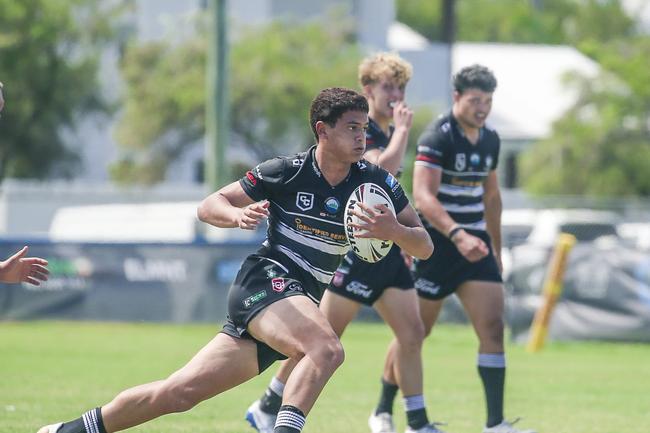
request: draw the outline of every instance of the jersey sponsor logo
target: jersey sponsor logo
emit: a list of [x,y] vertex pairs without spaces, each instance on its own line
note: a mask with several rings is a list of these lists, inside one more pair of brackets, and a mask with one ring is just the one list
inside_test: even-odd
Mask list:
[[292,160],[292,166],[295,167],[302,165],[303,160],[299,158],[297,158]]
[[284,278],[278,277],[280,278],[274,278],[271,280],[272,286],[273,291],[278,292],[283,292],[285,288],[285,282]]
[[463,153],[459,154],[456,154],[455,163],[454,168],[455,166],[456,171],[464,171],[466,167],[466,155]]
[[372,294],[372,290],[368,288],[368,286],[358,281],[352,281],[346,285],[346,291],[355,295],[368,299]]
[[339,209],[340,208],[340,204],[338,200],[334,197],[330,197],[325,200],[325,210],[331,214],[335,214]]
[[479,154],[475,153],[472,153],[470,156],[470,162],[471,166],[476,167],[480,164],[480,158]]
[[263,299],[267,297],[267,292],[264,290],[261,291],[256,293],[243,300],[243,304],[245,308],[249,308]]
[[299,209],[303,211],[307,211],[313,208],[314,197],[313,193],[302,192],[298,192],[296,199],[296,205]]
[[450,123],[448,122],[444,122],[440,127],[441,131],[444,133],[446,133],[450,131],[451,127]]
[[364,170],[368,167],[367,166],[363,161],[359,161],[358,160],[357,165],[360,170]]
[[386,184],[392,189],[398,184],[397,179],[391,174],[389,172],[385,180]]
[[492,168],[493,159],[491,155],[487,155],[485,159],[485,169],[488,170]]
[[246,176],[249,180],[254,186],[257,184],[257,180],[251,171],[248,171],[246,174]]
[[430,281],[423,278],[419,278],[415,281],[414,285],[417,290],[424,293],[428,293],[433,295],[437,295],[441,288],[440,285],[434,283]]
[[341,234],[332,232],[308,225],[308,224],[303,222],[299,217],[294,220],[296,229],[302,233],[316,236],[320,238],[328,238],[336,241],[340,241],[345,242],[346,238],[345,234]]

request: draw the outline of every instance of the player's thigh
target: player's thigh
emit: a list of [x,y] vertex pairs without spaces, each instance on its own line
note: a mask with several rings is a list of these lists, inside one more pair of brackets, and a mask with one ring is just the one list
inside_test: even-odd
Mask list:
[[234,387],[244,382],[258,374],[257,351],[255,343],[249,339],[238,339],[223,333],[219,333],[207,344],[184,366],[169,377],[166,382],[169,387],[190,391],[195,399],[204,400]]
[[338,344],[338,338],[326,318],[318,308],[316,304],[307,297],[302,295],[286,297],[271,304],[260,312],[249,322],[247,330],[254,338],[263,342],[275,350],[289,357],[298,357],[325,344]]
[[504,289],[501,283],[489,281],[465,281],[458,289],[456,293],[460,300],[469,318],[480,337],[486,334],[497,334],[502,331],[503,326],[504,304]]
[[420,316],[417,292],[413,289],[406,290],[398,288],[387,288],[373,306],[377,311],[385,322],[390,326],[398,339],[402,337],[417,341],[424,339],[424,327]]
[[355,317],[361,307],[360,303],[337,294],[329,290],[326,290],[320,304],[320,309],[327,319],[336,334],[340,337],[343,333],[347,326]]

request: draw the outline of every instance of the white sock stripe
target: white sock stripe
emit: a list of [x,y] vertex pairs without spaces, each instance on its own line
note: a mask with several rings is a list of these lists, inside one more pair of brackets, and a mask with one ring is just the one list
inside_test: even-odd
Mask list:
[[416,395],[412,396],[408,396],[403,398],[404,407],[406,411],[411,411],[421,409],[425,407],[425,404],[423,395]]
[[281,397],[283,396],[283,392],[284,390],[285,384],[284,384],[274,376],[271,381],[269,388],[275,393]]
[[87,414],[83,414],[82,417],[82,419],[84,423],[84,425],[86,432],[90,432],[91,431],[89,423],[89,418],[88,420]]
[[305,417],[301,416],[301,415],[294,412],[290,411],[283,410],[278,413],[275,426],[285,426],[297,429],[301,431],[304,426],[305,422]]
[[84,425],[88,433],[99,433],[99,431],[97,425],[95,416],[94,409],[83,414]]
[[89,411],[90,413],[92,425],[94,432],[92,433],[99,433],[98,421],[97,418],[96,409],[92,409],[94,410]]
[[478,366],[484,367],[499,368],[506,368],[506,361],[505,354],[502,353],[498,354],[483,354],[479,353],[478,355],[477,362]]

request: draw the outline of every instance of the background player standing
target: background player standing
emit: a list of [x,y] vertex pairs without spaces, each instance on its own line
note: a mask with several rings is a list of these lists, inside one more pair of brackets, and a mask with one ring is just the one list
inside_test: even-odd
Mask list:
[[[361,161],[365,148],[365,131],[368,122],[366,98],[354,91],[340,87],[322,90],[311,104],[310,123],[318,144],[307,151],[290,157],[275,158],[258,165],[239,181],[226,186],[206,198],[198,209],[198,219],[219,227],[253,229],[268,216],[267,239],[259,250],[245,259],[228,295],[228,317],[223,331],[207,344],[184,366],[166,379],[134,387],[122,392],[106,405],[89,411],[73,421],[45,426],[38,433],[110,433],[136,426],[168,413],[187,411],[200,402],[237,386],[258,374],[276,360],[285,357],[294,359],[297,365],[288,383],[274,429],[274,433],[298,433],[303,429],[305,419],[330,376],[342,362],[344,355],[339,339],[316,305],[348,247],[343,222],[343,206],[356,187],[362,183],[383,181],[389,173],[378,167]],[[391,240],[415,256],[425,258],[431,254],[433,247],[414,210],[398,185],[397,189],[383,188],[393,202],[397,216],[379,206],[354,212],[364,223],[355,227],[368,232],[362,236]],[[319,215],[324,206],[334,201],[343,203],[339,208],[325,216]]]
[[[320,307],[337,334],[341,335],[363,305],[373,306],[394,332],[396,339],[396,380],[401,386],[404,397],[408,426],[407,433],[441,433],[438,429],[429,422],[424,404],[421,349],[425,331],[419,316],[418,301],[410,271],[401,255],[401,249],[395,244],[388,255],[378,264],[366,263],[350,251],[337,270],[324,296]],[[386,169],[393,175],[398,176],[406,150],[413,114],[404,101],[406,86],[412,74],[412,66],[397,55],[390,53],[379,53],[363,60],[359,67],[359,80],[369,104],[369,125],[366,134],[366,150],[364,158]],[[284,387],[295,364],[286,360],[269,385],[263,396],[249,407],[246,418],[259,433],[270,433],[275,423],[275,418],[281,403]],[[383,399],[369,418],[369,425],[373,433],[394,433],[395,429],[392,421],[392,397],[389,405],[385,405]],[[398,386],[382,378],[384,393],[396,394]],[[391,176],[385,180],[391,186],[397,181]]]
[[[416,260],[415,268],[416,286],[420,299],[421,315],[428,335],[439,314],[444,298],[455,292],[462,304],[474,328],[479,340],[477,363],[486,398],[487,420],[483,433],[535,433],[531,430],[519,431],[503,418],[504,387],[506,363],[504,349],[504,290],[501,277],[501,214],[502,206],[496,171],[499,152],[500,140],[497,132],[484,125],[491,108],[493,95],[497,82],[492,72],[484,66],[474,65],[461,69],[453,78],[453,106],[451,112],[428,127],[419,139],[413,179],[414,200],[423,222],[436,247],[434,254],[427,260]],[[394,368],[395,351],[393,347],[387,360],[390,368]]]

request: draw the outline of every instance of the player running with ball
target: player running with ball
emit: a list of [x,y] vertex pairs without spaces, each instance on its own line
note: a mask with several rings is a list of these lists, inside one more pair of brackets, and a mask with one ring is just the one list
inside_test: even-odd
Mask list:
[[139,425],[166,414],[186,411],[203,401],[237,386],[257,375],[277,359],[289,357],[296,365],[286,386],[273,433],[300,433],[305,423],[305,419],[328,380],[342,362],[344,355],[339,339],[317,304],[348,248],[343,221],[343,205],[336,207],[326,203],[345,203],[357,186],[368,181],[384,186],[398,216],[367,207],[357,215],[366,222],[357,229],[367,230],[367,237],[394,241],[408,253],[421,258],[429,257],[433,249],[431,241],[399,185],[390,189],[385,182],[387,171],[362,160],[365,149],[365,133],[368,123],[368,106],[366,98],[350,89],[330,88],[320,92],[311,105],[310,122],[317,144],[305,152],[289,157],[280,157],[261,163],[239,181],[228,185],[207,197],[198,208],[198,219],[219,227],[253,229],[268,216],[267,239],[259,250],[246,258],[228,294],[228,317],[224,328],[185,365],[167,378],[125,390],[104,406],[92,409],[73,421],[42,427],[38,433],[111,433]]
[[[421,349],[424,336],[424,329],[419,314],[418,300],[411,274],[398,246],[394,245],[387,256],[378,265],[365,262],[352,253],[348,254],[335,274],[324,295],[320,308],[339,337],[363,305],[373,306],[394,332],[397,376],[394,383],[382,378],[382,395],[391,394],[391,399],[383,398],[369,418],[369,425],[373,433],[394,433],[395,429],[392,422],[392,399],[399,386],[402,390],[408,425],[407,433],[440,433],[436,426],[429,422],[424,403]],[[412,72],[412,66],[395,54],[380,53],[363,60],[359,67],[359,80],[369,104],[369,125],[366,135],[365,159],[379,165],[391,173],[381,182],[386,186],[396,189],[398,184],[395,178],[400,172],[405,152],[413,114],[404,101],[405,89]],[[249,407],[246,417],[253,427],[261,433],[271,433],[282,401],[285,385],[292,376],[293,362],[289,360],[284,362],[262,397]]]

